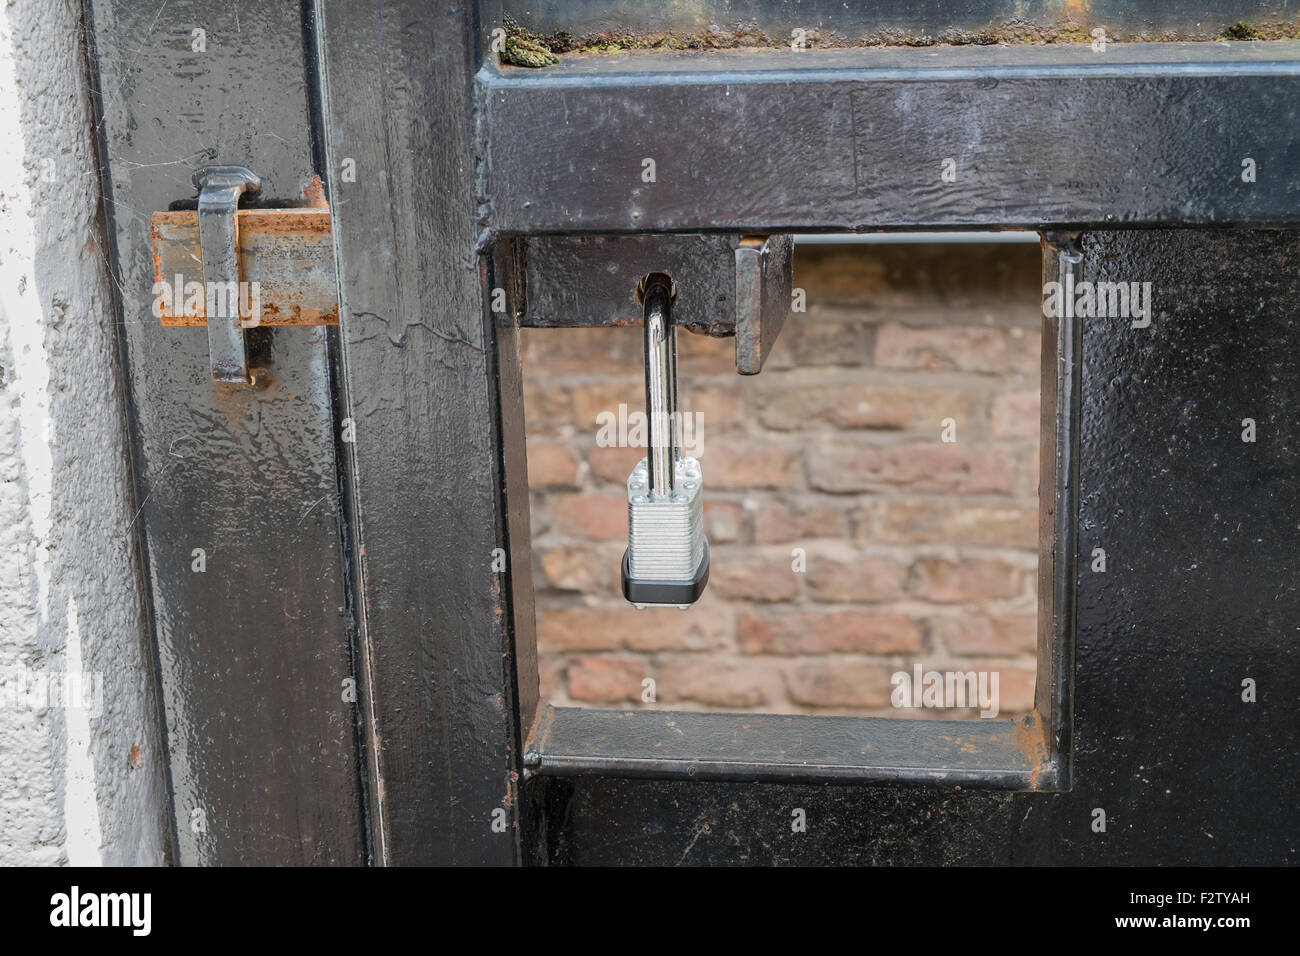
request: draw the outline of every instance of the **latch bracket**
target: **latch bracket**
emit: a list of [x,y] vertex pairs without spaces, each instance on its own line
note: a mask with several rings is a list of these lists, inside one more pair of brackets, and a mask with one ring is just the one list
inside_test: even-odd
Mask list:
[[164,327],[207,326],[213,380],[222,384],[243,385],[252,382],[243,332],[253,326],[312,326],[338,324],[338,300],[330,213],[319,179],[314,179],[304,190],[304,204],[277,208],[237,208],[241,196],[255,194],[259,178],[244,166],[209,166],[194,172],[194,183],[200,192],[197,209],[154,212],[150,224],[155,286],[155,315]]

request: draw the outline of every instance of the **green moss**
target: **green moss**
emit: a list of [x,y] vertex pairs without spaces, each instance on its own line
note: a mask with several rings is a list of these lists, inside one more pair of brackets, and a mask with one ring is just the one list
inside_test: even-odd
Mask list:
[[[571,53],[602,55],[655,51],[758,49],[790,49],[788,37],[771,38],[752,24],[726,29],[715,27],[689,34],[668,32],[640,33],[612,31],[575,37],[566,30],[544,35],[527,30],[507,17],[505,51],[500,55],[503,62],[530,67],[544,67],[556,62],[556,56]],[[854,39],[815,30],[807,31],[805,49],[827,49],[851,47],[910,47],[953,46],[1085,44],[1092,42],[1091,29],[1069,18],[1050,26],[1019,17],[977,31],[947,30],[937,36],[889,28]],[[1159,42],[1225,39],[1236,40],[1271,40],[1300,38],[1300,21],[1252,25],[1239,21],[1218,34],[1207,32],[1192,34],[1165,33],[1157,36],[1144,32],[1123,35],[1107,33],[1110,42]]]
[[551,65],[557,62],[557,58],[547,47],[536,41],[517,36],[507,36],[501,57],[504,62],[520,66],[537,68]]
[[1222,35],[1224,39],[1235,40],[1258,40],[1262,38],[1262,35],[1258,29],[1240,20],[1226,29]]

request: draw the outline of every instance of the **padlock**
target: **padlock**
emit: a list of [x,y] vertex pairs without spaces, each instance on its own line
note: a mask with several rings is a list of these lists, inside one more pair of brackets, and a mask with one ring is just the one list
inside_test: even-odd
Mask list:
[[638,462],[628,479],[628,546],[622,562],[622,588],[625,598],[639,608],[654,605],[688,607],[702,595],[709,575],[709,552],[702,519],[702,470],[697,459],[681,456],[680,421],[677,406],[677,368],[676,337],[671,315],[674,292],[669,276],[653,273],[641,283],[644,321],[644,353],[648,434],[647,456]]

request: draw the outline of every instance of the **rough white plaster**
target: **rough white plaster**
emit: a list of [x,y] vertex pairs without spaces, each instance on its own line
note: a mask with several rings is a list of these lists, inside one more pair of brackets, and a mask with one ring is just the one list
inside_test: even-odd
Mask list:
[[[164,862],[166,824],[164,778],[139,581],[110,281],[97,222],[98,183],[79,9],[77,0],[17,0],[0,7],[0,864],[156,864]],[[84,674],[83,694],[69,694],[60,676]],[[36,693],[41,677],[51,678],[64,699]]]

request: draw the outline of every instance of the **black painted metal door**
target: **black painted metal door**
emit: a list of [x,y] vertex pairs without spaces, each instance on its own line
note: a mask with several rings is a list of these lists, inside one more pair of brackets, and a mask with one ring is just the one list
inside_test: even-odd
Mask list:
[[[179,863],[649,863],[1292,862],[1297,844],[1296,711],[1300,423],[1293,412],[1300,210],[1300,52],[1295,45],[1149,44],[1098,60],[1082,48],[954,47],[919,58],[913,47],[799,56],[790,50],[573,58],[539,73],[500,64],[492,42],[516,4],[183,2],[156,10],[120,0],[88,0],[109,235],[119,287],[136,475],[168,747]],[[1152,281],[1159,307],[1150,328],[1082,319],[1046,320],[1041,649],[1037,716],[1030,723],[986,730],[974,758],[903,722],[774,717],[741,734],[725,715],[691,715],[666,754],[660,714],[620,723],[538,700],[517,324],[528,292],[520,243],[558,236],[860,230],[879,228],[1033,228],[1046,234],[1044,280]],[[317,175],[328,191],[339,292],[339,328],[259,328],[248,337],[264,386],[235,392],[213,386],[202,330],[160,331],[151,312],[148,213],[193,200],[190,171],[213,162],[256,168],[267,204],[295,200]],[[953,195],[920,176],[953,141],[978,144],[971,188]],[[617,183],[649,153],[687,172],[671,187],[633,198]],[[1110,555],[1104,576],[1079,559],[1098,546]],[[511,292],[506,318],[491,308],[495,288]],[[807,813],[806,832],[790,829],[793,808]],[[1256,422],[1256,441],[1241,441],[1242,420]]]

